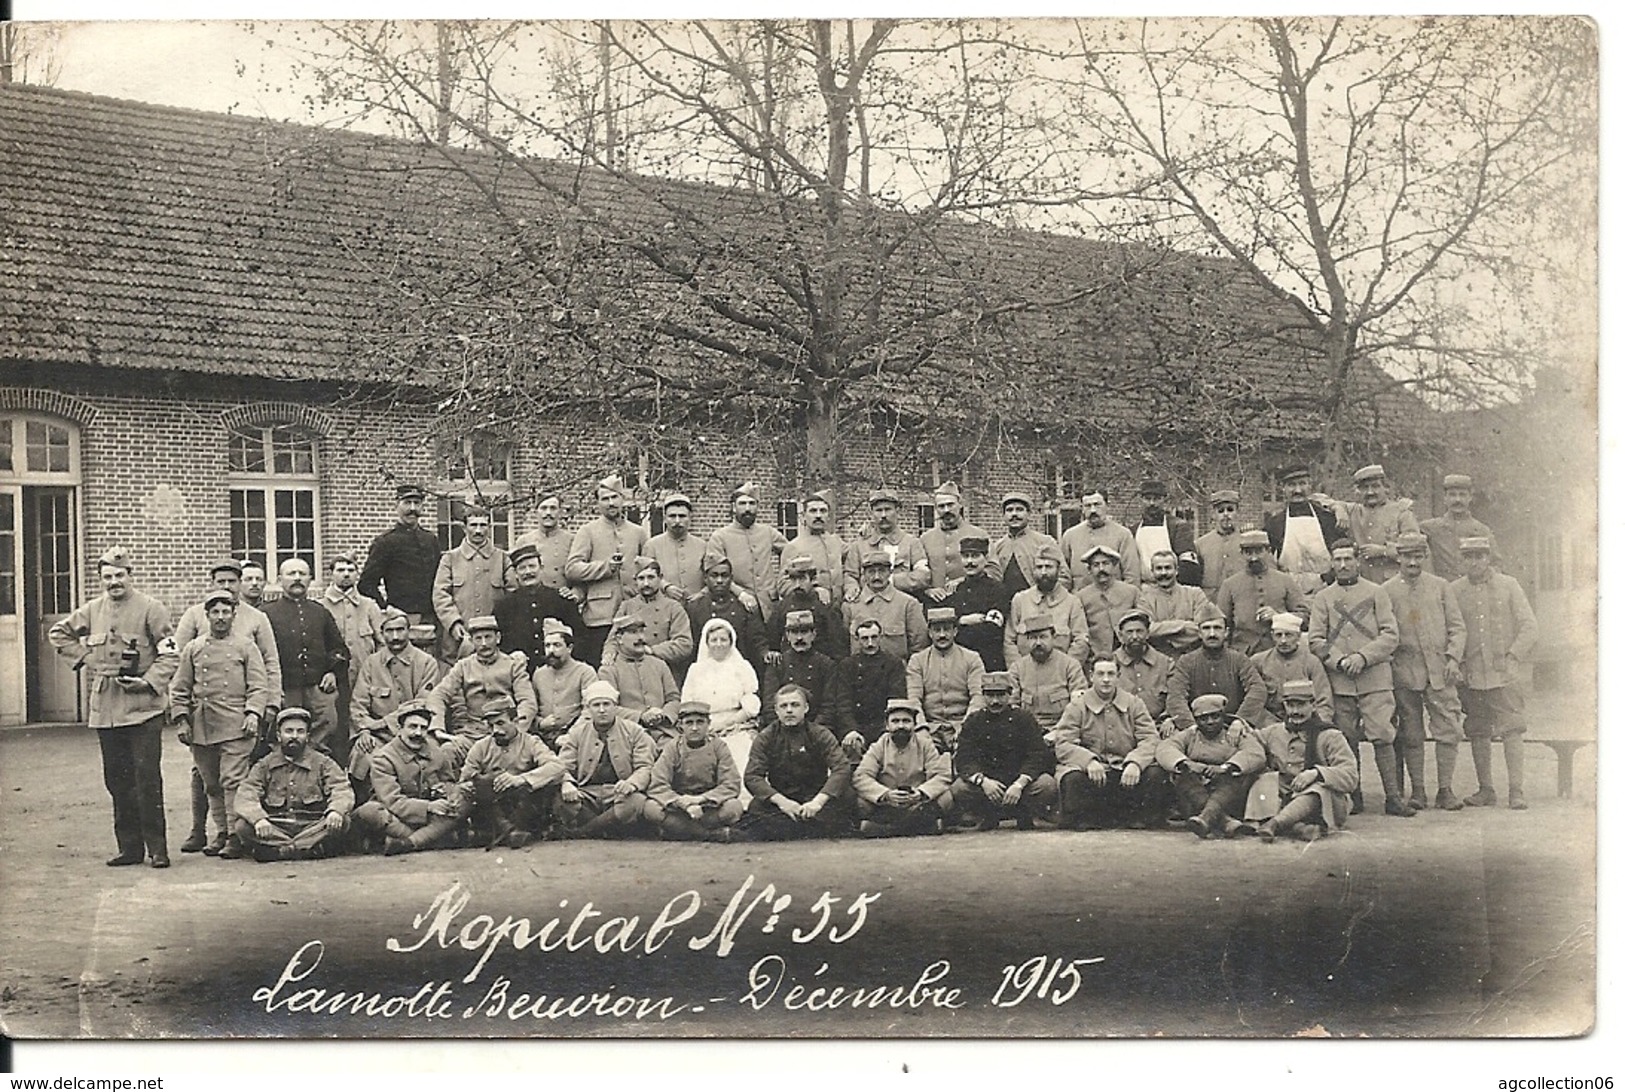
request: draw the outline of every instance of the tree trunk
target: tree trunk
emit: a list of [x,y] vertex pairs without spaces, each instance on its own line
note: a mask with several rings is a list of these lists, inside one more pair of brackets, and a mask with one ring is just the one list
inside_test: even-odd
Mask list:
[[816,393],[807,405],[805,432],[808,484],[813,488],[832,488],[838,490],[841,479],[840,474],[842,465],[837,416],[833,399],[824,393]]

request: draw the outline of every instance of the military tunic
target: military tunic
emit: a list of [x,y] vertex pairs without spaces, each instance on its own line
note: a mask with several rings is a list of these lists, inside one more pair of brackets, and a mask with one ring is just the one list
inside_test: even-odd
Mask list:
[[948,531],[937,525],[922,533],[920,540],[926,555],[929,571],[929,588],[946,589],[951,581],[962,579],[966,575],[959,543],[964,537],[990,538],[987,532],[972,523],[962,520],[959,526],[952,531]]
[[494,610],[501,634],[500,647],[505,652],[522,651],[533,668],[542,662],[544,651],[545,623],[550,619],[569,627],[574,635],[582,632],[582,620],[577,606],[552,587],[540,584],[517,590],[496,603]]
[[1460,554],[1460,539],[1470,537],[1483,537],[1491,539],[1492,557],[1496,538],[1488,525],[1470,515],[1462,519],[1457,519],[1448,513],[1441,516],[1421,521],[1419,525],[1421,531],[1428,539],[1431,571],[1447,581],[1453,581],[1467,575]]
[[1153,719],[1160,721],[1165,715],[1169,686],[1169,678],[1173,665],[1172,658],[1148,645],[1142,658],[1131,657],[1125,648],[1119,647],[1113,654],[1119,668],[1119,689],[1128,691],[1141,699]]
[[368,731],[383,740],[393,734],[393,713],[405,701],[428,694],[443,677],[443,667],[435,657],[409,644],[401,653],[395,654],[385,647],[369,655],[363,662],[354,687],[351,702],[351,722],[356,731]]
[[483,662],[478,655],[471,655],[458,660],[429,694],[426,699],[434,713],[436,726],[460,735],[478,738],[490,734],[482,716],[486,702],[501,695],[511,698],[517,706],[516,716],[521,732],[528,729],[537,712],[536,694],[526,668],[509,655],[497,652],[491,662]]
[[1121,579],[1131,585],[1139,585],[1146,574],[1142,569],[1139,549],[1133,534],[1123,524],[1109,518],[1098,529],[1090,526],[1086,520],[1075,525],[1063,533],[1060,545],[1064,560],[1063,579],[1069,580],[1071,587],[1077,590],[1093,580],[1085,555],[1097,545],[1109,548],[1121,556]]
[[786,685],[796,684],[808,691],[810,704],[808,718],[812,720],[820,720],[824,709],[832,702],[836,661],[815,648],[802,653],[786,647],[781,653],[780,662],[768,666],[763,682],[762,693],[765,703],[770,706],[778,690]]
[[726,744],[716,737],[708,737],[700,747],[692,747],[682,738],[671,739],[661,750],[652,767],[647,795],[661,810],[675,808],[679,796],[699,796],[702,801],[719,807],[739,799],[743,790],[742,776]]
[[1090,686],[1067,703],[1054,727],[1057,764],[1065,771],[1084,771],[1092,761],[1098,760],[1107,767],[1120,769],[1131,762],[1143,771],[1154,765],[1158,739],[1156,725],[1145,705],[1139,698],[1119,688],[1109,702]]
[[865,554],[877,551],[889,554],[893,565],[892,587],[911,596],[929,586],[930,565],[923,545],[919,538],[896,531],[887,536],[871,530],[847,545],[843,561],[845,580],[844,599],[848,602],[859,600],[870,592],[862,583],[862,559]]
[[1269,649],[1272,645],[1271,631],[1272,621],[1258,621],[1259,607],[1268,606],[1272,613],[1295,613],[1301,618],[1309,613],[1309,602],[1296,580],[1277,570],[1266,568],[1263,572],[1255,574],[1244,568],[1230,576],[1219,589],[1216,605],[1229,622],[1229,646],[1248,655]]
[[1200,588],[1177,583],[1167,590],[1152,582],[1141,583],[1134,605],[1150,614],[1152,624],[1176,620],[1195,621],[1199,610],[1210,602]]
[[344,681],[352,686],[365,658],[382,646],[382,613],[376,602],[353,589],[347,592],[330,585],[317,601],[332,614],[349,652],[349,675]]
[[948,796],[952,780],[952,761],[939,751],[928,732],[922,729],[913,733],[903,745],[897,745],[889,732],[869,746],[853,773],[852,782],[856,796],[870,804],[877,804],[887,791],[899,789],[917,790],[929,799],[941,803]]
[[1021,709],[1033,715],[1045,729],[1054,727],[1072,699],[1072,694],[1088,685],[1088,679],[1080,663],[1066,653],[1056,650],[1041,664],[1029,654],[1018,658],[1011,668],[1017,687],[1017,701]]
[[540,562],[540,584],[555,590],[561,590],[570,584],[565,577],[565,570],[573,540],[572,535],[560,527],[555,527],[551,532],[545,533],[539,529],[524,534],[512,543],[511,551],[525,545],[537,546]]
[[1087,620],[1089,644],[1096,654],[1106,654],[1114,648],[1116,643],[1116,628],[1122,617],[1137,604],[1139,588],[1125,581],[1115,580],[1104,590],[1092,580],[1074,592]]
[[1196,723],[1189,705],[1191,698],[1211,693],[1223,694],[1226,699],[1226,712],[1256,726],[1262,722],[1268,690],[1256,666],[1245,655],[1230,648],[1222,648],[1213,653],[1203,646],[1176,658],[1170,677],[1167,710],[1177,728],[1184,729]]
[[1027,619],[1036,614],[1048,614],[1054,626],[1053,647],[1080,660],[1089,657],[1093,643],[1089,630],[1089,621],[1082,602],[1058,583],[1047,595],[1035,586],[1019,591],[1010,599],[1003,639],[1003,657],[1006,664],[1012,664],[1029,650],[1030,643],[1024,631]]
[[907,657],[930,644],[923,608],[919,600],[892,585],[879,592],[866,588],[849,610],[850,652],[858,652],[856,629],[861,622],[873,620],[881,624],[881,649],[906,662]]
[[757,611],[765,617],[778,589],[778,558],[788,544],[788,540],[777,529],[759,522],[747,529],[733,521],[713,531],[708,544],[710,550],[723,554],[730,561],[735,585],[751,593],[758,600]]
[[1201,586],[1210,601],[1216,601],[1220,586],[1229,576],[1245,570],[1245,560],[1239,544],[1240,533],[1232,530],[1228,535],[1215,530],[1198,537],[1195,544],[1201,567]]
[[193,639],[181,651],[175,673],[168,687],[172,720],[189,719],[192,746],[207,746],[254,736],[252,729],[245,728],[245,716],[261,717],[269,700],[268,675],[257,645],[248,638],[229,633],[223,639],[207,634]]
[[509,592],[517,590],[519,586],[513,574],[508,552],[489,544],[478,548],[466,540],[458,547],[443,554],[438,564],[433,584],[433,605],[443,631],[448,632],[459,622],[466,624],[472,618],[494,614],[496,604]]
[[981,687],[984,670],[981,658],[975,653],[955,643],[945,653],[932,646],[913,654],[907,662],[908,697],[922,705],[927,720],[934,724],[945,723],[957,726],[967,714],[984,706]]
[[1265,682],[1267,693],[1265,709],[1276,720],[1284,720],[1285,710],[1281,695],[1281,684],[1290,681],[1309,681],[1314,689],[1314,712],[1329,724],[1334,718],[1333,696],[1326,668],[1301,642],[1299,650],[1290,656],[1282,656],[1274,647],[1254,654],[1251,659]]
[[705,590],[705,583],[702,565],[707,543],[691,532],[679,538],[667,531],[650,538],[646,544],[647,556],[658,562],[663,583],[678,587],[687,596],[695,596]]
[[904,661],[882,649],[873,655],[855,654],[839,662],[834,673],[828,704],[835,729],[843,739],[855,731],[871,744],[884,730],[887,701],[893,698],[906,698],[908,693],[907,670]]
[[831,605],[840,604],[847,596],[846,545],[839,536],[831,533],[816,535],[803,527],[786,548],[784,559],[807,555],[815,565],[814,586],[826,589],[830,596]]
[[251,826],[264,819],[289,818],[317,821],[330,812],[347,818],[355,807],[354,793],[344,772],[330,756],[309,747],[295,760],[276,750],[254,764],[236,790],[232,805],[237,816]]
[[984,574],[978,577],[966,577],[957,583],[944,605],[954,609],[959,620],[956,642],[979,654],[987,671],[1003,671],[1006,666],[1004,622],[987,619],[988,612],[996,611],[1006,620],[1011,612],[1012,597],[1002,582]]
[[[164,714],[169,683],[179,663],[179,650],[172,635],[168,610],[154,598],[131,589],[121,601],[103,594],[51,626],[47,637],[59,654],[83,666],[83,674],[90,680],[89,727],[99,729],[142,724]],[[120,688],[113,681],[120,674],[121,656],[129,646],[137,650],[136,671],[148,686],[130,692]]]
[[538,703],[538,730],[545,738],[553,736],[574,724],[581,715],[585,703],[584,690],[599,677],[589,665],[570,659],[563,668],[556,668],[544,662],[533,671],[532,680]]
[[405,523],[399,523],[374,539],[369,549],[358,585],[360,593],[373,599],[383,606],[393,606],[411,615],[426,619],[434,617],[432,596],[434,577],[441,555],[439,542],[435,534],[420,527]]
[[[1013,594],[1036,584],[1035,565],[1038,554],[1047,547],[1060,549],[1060,544],[1049,534],[1029,529],[1016,536],[1006,535],[991,544],[986,571],[996,579],[1000,579],[1006,588]],[[1059,587],[1066,588],[1074,582],[1063,566],[1059,574]]]
[[[281,708],[282,700],[281,665],[270,621],[260,609],[239,600],[234,614],[231,633],[252,640],[260,651],[268,677],[268,704],[270,708]],[[200,603],[188,607],[177,624],[174,637],[178,648],[184,648],[191,640],[210,632],[205,607]]]
[[[609,627],[623,601],[636,596],[635,577],[635,558],[643,553],[648,535],[643,525],[626,518],[613,522],[600,515],[582,526],[573,538],[565,568],[565,576],[571,583],[585,585],[581,618],[586,627]],[[617,571],[610,559],[618,552],[622,560]]]

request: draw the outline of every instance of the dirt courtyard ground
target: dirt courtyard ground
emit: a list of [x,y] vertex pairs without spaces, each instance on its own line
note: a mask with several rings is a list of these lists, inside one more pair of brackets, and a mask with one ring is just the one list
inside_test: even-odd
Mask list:
[[[550,843],[515,852],[471,850],[269,866],[176,854],[173,869],[109,869],[111,818],[92,731],[54,728],[0,732],[0,1017],[14,1038],[493,1036],[1283,1036],[1311,1030],[1346,1036],[1559,1036],[1583,1033],[1594,1021],[1596,981],[1595,750],[1580,755],[1574,799],[1557,798],[1555,761],[1546,748],[1530,747],[1531,809],[1355,818],[1349,831],[1316,844],[1199,841],[1184,832],[998,833],[798,845],[673,845],[656,842]],[[168,743],[165,771],[172,849],[185,834],[187,754]],[[1457,791],[1471,788],[1464,760]]]

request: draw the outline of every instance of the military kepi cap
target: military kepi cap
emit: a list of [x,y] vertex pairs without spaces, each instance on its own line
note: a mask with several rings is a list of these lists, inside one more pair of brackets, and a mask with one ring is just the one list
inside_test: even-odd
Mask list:
[[1428,541],[1425,535],[1418,532],[1403,532],[1395,539],[1394,548],[1398,554],[1423,553],[1428,552]]
[[1235,490],[1216,490],[1210,493],[1209,500],[1210,504],[1217,505],[1226,503],[1239,505],[1239,492]]
[[783,570],[786,575],[811,575],[817,572],[816,566],[812,558],[806,555],[799,555],[789,559],[784,563]]
[[1457,488],[1472,488],[1472,478],[1465,474],[1445,474],[1442,480],[1442,487],[1446,489]]
[[409,499],[424,500],[426,495],[422,486],[415,484],[401,484],[396,487],[396,500],[405,500]]
[[205,611],[220,603],[229,603],[235,605],[237,599],[231,592],[224,589],[216,589],[209,592],[204,598],[203,603]]
[[882,487],[871,490],[867,501],[871,506],[880,503],[890,503],[896,505],[901,505],[901,499],[897,491],[888,487]]
[[497,694],[486,700],[480,714],[483,720],[501,714],[513,714],[517,712],[517,706],[512,697],[505,694]]
[[1267,532],[1259,529],[1251,529],[1241,532],[1237,544],[1242,548],[1268,548],[1270,544]]
[[1142,497],[1158,496],[1165,497],[1168,491],[1165,483],[1161,479],[1148,478],[1140,483],[1139,492]]
[[983,536],[964,536],[959,541],[959,547],[961,555],[966,553],[987,554],[990,547],[990,540]]
[[906,712],[917,718],[921,715],[922,711],[919,703],[907,698],[892,698],[887,701],[886,714],[888,718],[893,712]]
[[[275,721],[276,726],[280,727],[283,723],[294,720],[300,721],[308,726],[312,721],[312,715],[308,710],[301,707],[293,706],[282,709],[278,714]],[[425,714],[428,715],[428,711],[425,706]]]
[[480,615],[467,620],[466,627],[469,633],[481,631],[499,631],[499,625],[496,618],[492,615]]
[[611,627],[612,633],[617,633],[628,630],[646,628],[647,624],[646,620],[640,616],[635,615],[625,612],[621,612],[613,619]]
[[219,572],[232,572],[240,577],[243,569],[242,563],[234,558],[225,558],[214,563],[209,570],[210,577]]
[[98,559],[98,566],[109,566],[128,570],[132,568],[131,556],[128,550],[121,546],[115,546],[106,550]]
[[1206,715],[1225,712],[1226,698],[1221,694],[1202,694],[1191,701],[1191,710],[1193,715],[1199,717]]
[[662,507],[663,511],[671,508],[677,506],[692,510],[692,502],[687,495],[680,493],[672,493],[665,498]]
[[933,607],[926,611],[926,619],[929,626],[941,623],[957,623],[957,611],[951,607]]
[[1313,684],[1307,680],[1298,679],[1294,680],[1283,681],[1280,686],[1280,694],[1283,702],[1313,702],[1315,697]]
[[811,610],[794,610],[786,613],[784,621],[784,626],[787,631],[810,631],[816,629],[816,622],[814,614]]
[[1122,627],[1132,621],[1142,622],[1149,627],[1152,622],[1150,614],[1145,610],[1138,608],[1133,608],[1121,615],[1116,624],[1116,628],[1120,631]]
[[1001,500],[1001,509],[1017,504],[1030,510],[1034,507],[1032,498],[1028,493],[1020,491],[1012,491],[1005,494]]
[[1280,612],[1273,615],[1271,622],[1271,632],[1301,632],[1303,628],[1303,620],[1300,615],[1289,612]]
[[1386,478],[1385,468],[1380,464],[1371,464],[1360,468],[1353,474],[1353,481],[1357,484],[1362,484],[1371,481],[1382,480]]
[[982,692],[1010,692],[1014,690],[1014,678],[1011,672],[1005,671],[984,673],[981,685]]
[[1037,612],[1026,617],[1023,621],[1022,632],[1027,635],[1054,630],[1055,626],[1051,615],[1045,612]]
[[709,717],[712,709],[708,703],[700,701],[684,701],[678,706],[677,713],[678,720],[691,716],[698,716]]
[[509,555],[510,564],[516,566],[522,561],[530,559],[540,559],[540,553],[538,548],[535,544],[526,543],[515,548]]
[[1461,553],[1477,552],[1488,553],[1492,550],[1491,540],[1487,537],[1478,536],[1462,537],[1459,543],[1459,549]]
[[[408,716],[420,716],[427,720],[432,721],[434,715],[432,707],[424,700],[416,699],[402,703],[397,709],[395,715],[398,723],[404,724]],[[284,710],[285,715],[289,710]]]

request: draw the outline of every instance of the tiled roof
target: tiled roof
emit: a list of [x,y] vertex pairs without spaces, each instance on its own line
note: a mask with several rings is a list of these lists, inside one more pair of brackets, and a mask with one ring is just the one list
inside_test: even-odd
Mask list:
[[[412,310],[416,286],[427,277],[451,285],[442,301],[498,283],[507,301],[542,312],[554,288],[524,281],[525,263],[505,260],[520,247],[582,247],[582,237],[550,239],[563,190],[576,189],[609,217],[600,228],[683,239],[671,207],[700,207],[737,236],[741,251],[778,229],[751,216],[737,191],[661,180],[637,185],[534,160],[520,169],[478,152],[452,154],[385,138],[13,85],[0,89],[0,340],[0,359],[298,379],[436,381],[438,364],[392,350],[390,335],[425,322],[464,323],[478,335],[478,310],[424,318]],[[1086,283],[1111,285],[1113,270],[1137,274],[1067,307],[1013,312],[953,346],[981,371],[1000,372],[1012,413],[1025,404],[1101,402],[1145,427],[1176,427],[1206,407],[1227,405],[1269,435],[1310,437],[1307,420],[1317,381],[1290,326],[1295,316],[1220,260],[1130,248],[1074,237],[951,223],[932,238],[953,261],[926,254],[912,274],[906,261],[885,266],[892,301],[957,292],[971,305],[999,306],[1024,297],[1065,298]],[[669,280],[624,262],[616,273],[621,300],[717,329],[723,321],[683,304]],[[895,377],[881,382],[925,412],[950,411],[941,396]],[[1381,400],[1389,424],[1422,421],[1421,404],[1402,391]],[[709,282],[738,291],[761,273],[712,263]],[[518,226],[485,214],[478,186],[495,187]],[[957,262],[972,273],[945,287],[943,271]],[[904,318],[898,340],[919,335]]]

